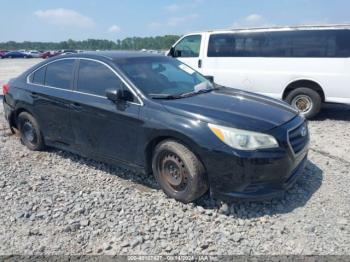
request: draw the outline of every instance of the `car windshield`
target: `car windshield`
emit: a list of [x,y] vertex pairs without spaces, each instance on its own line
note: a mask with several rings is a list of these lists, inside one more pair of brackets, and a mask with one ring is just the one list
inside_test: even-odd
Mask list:
[[197,72],[186,65],[172,58],[164,57],[158,56],[160,57],[136,57],[121,59],[116,62],[116,63],[123,72],[144,94],[153,98],[177,98],[209,91],[214,89],[213,84]]

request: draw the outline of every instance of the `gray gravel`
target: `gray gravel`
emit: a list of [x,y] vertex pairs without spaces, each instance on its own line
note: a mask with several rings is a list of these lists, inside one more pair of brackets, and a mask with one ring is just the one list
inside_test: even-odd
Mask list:
[[[44,60],[40,58],[33,58],[31,59],[0,59],[0,87],[4,84],[11,78],[15,77],[22,73],[23,71],[40,62]],[[1,96],[2,94],[2,88],[0,88],[0,94]]]
[[[239,202],[228,204],[210,200],[207,195],[194,204],[183,204],[168,198],[159,190],[153,178],[90,160],[68,153],[53,149],[42,152],[31,152],[24,147],[16,136],[10,135],[9,129],[5,129],[2,108],[0,110],[0,200],[0,254],[179,254],[349,254],[350,239],[349,188],[350,183],[349,162],[332,154],[333,145],[325,146],[322,141],[328,142],[322,135],[312,133],[314,142],[307,168],[295,187],[290,190],[284,198],[260,203]],[[342,126],[346,133],[349,129],[349,122],[329,119],[310,122],[312,132],[328,126],[332,129],[337,125]],[[331,130],[323,129],[322,134],[331,134]]]
[[350,156],[349,152],[350,108],[345,106],[327,108],[316,120],[310,122],[312,141],[308,164],[305,171],[296,184],[283,198],[269,201],[252,203],[246,202],[224,203],[211,200],[207,195],[194,204],[183,204],[168,198],[159,190],[154,178],[97,162],[55,149],[49,149],[43,152],[31,152],[24,147],[16,136],[10,134],[4,119],[2,105],[0,107],[0,254],[6,255],[15,254],[221,254],[272,254],[276,255],[293,254],[350,254],[350,191]]

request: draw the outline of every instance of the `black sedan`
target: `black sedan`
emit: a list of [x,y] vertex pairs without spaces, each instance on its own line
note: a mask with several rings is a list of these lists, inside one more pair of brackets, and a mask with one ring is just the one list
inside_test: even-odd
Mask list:
[[201,196],[209,189],[212,196],[223,198],[249,198],[260,199],[279,195],[292,185],[303,170],[307,157],[309,138],[306,120],[286,103],[259,95],[216,85],[191,68],[174,59],[147,53],[131,52],[94,52],[56,57],[38,64],[4,86],[4,102],[5,114],[11,128],[19,130],[22,142],[31,150],[42,150],[46,146],[51,146],[76,153],[99,160],[125,166],[148,174],[153,173],[165,193],[171,197],[184,202],[190,202]]

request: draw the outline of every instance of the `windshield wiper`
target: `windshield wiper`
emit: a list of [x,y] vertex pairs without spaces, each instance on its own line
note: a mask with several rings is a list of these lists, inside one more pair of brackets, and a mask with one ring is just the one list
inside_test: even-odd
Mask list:
[[175,94],[149,94],[147,95],[153,99],[178,99],[187,97],[203,93],[205,93],[220,89],[221,87],[219,86],[218,86],[211,88],[207,88],[194,91],[190,92]]
[[176,99],[181,98],[181,95],[164,94],[147,94],[153,99]]
[[214,87],[212,88],[207,88],[194,91],[186,93],[183,93],[179,95],[182,97],[186,97],[199,94],[206,93],[216,90],[220,89],[220,87]]

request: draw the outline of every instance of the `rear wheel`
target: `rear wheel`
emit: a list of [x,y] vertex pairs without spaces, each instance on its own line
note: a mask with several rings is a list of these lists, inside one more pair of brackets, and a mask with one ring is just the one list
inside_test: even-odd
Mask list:
[[20,132],[21,138],[22,143],[27,146],[30,150],[34,150],[35,151],[44,149],[45,146],[41,131],[40,132],[39,126],[36,120],[33,116],[26,112],[23,112],[19,114],[18,119],[18,127]]
[[321,109],[322,104],[322,100],[320,95],[319,94],[319,93],[312,89],[308,88],[305,88],[301,87],[303,88],[298,88],[293,90],[287,95],[286,100],[290,105],[296,109],[303,115],[307,118],[311,118],[317,115]]
[[203,195],[208,190],[208,185],[204,167],[195,154],[182,144],[173,140],[166,140],[157,145],[154,151],[152,165],[153,172],[156,179],[164,191],[167,195],[180,201],[186,203],[193,201]]

